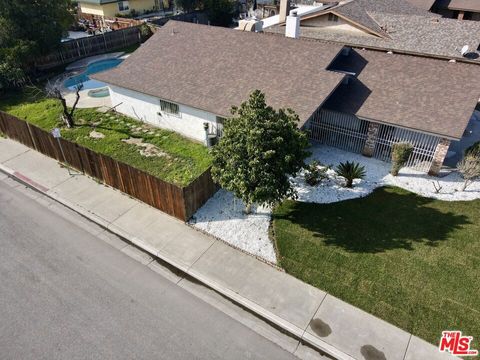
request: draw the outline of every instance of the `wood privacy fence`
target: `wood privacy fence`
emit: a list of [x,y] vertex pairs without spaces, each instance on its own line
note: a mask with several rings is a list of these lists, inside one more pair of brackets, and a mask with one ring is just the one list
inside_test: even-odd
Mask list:
[[[0,111],[0,131],[9,137],[37,151],[61,162],[65,162],[70,166],[158,209],[166,213],[184,221],[188,220],[218,189],[211,177],[209,169],[186,187],[181,187],[164,181],[128,165],[64,139],[57,140],[49,133],[25,121]],[[62,149],[65,156],[64,160],[62,153]]]
[[119,30],[108,32],[98,35],[72,40],[62,43],[58,49],[47,55],[39,58],[35,62],[35,67],[40,70],[45,70],[69,63],[85,57],[101,54],[136,44],[142,43],[142,36],[140,26],[135,26]]

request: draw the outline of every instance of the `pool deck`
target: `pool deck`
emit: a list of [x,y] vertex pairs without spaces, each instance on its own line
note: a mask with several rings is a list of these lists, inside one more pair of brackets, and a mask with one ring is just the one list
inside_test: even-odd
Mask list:
[[90,64],[94,62],[103,60],[120,58],[121,57],[125,55],[125,53],[123,52],[114,52],[112,53],[104,54],[88,57],[74,62],[70,64],[66,67],[66,71],[71,71],[78,70],[84,68]]
[[[88,92],[92,89],[80,90],[80,98],[76,108],[94,108],[101,107],[105,106],[111,108],[111,100],[110,96],[96,98],[88,96]],[[64,94],[65,99],[67,103],[67,106],[73,106],[76,96],[74,92],[71,92]]]

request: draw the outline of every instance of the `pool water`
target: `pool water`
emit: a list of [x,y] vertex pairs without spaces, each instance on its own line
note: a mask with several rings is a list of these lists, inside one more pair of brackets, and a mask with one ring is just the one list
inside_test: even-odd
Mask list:
[[106,86],[106,84],[102,82],[95,80],[90,79],[89,75],[93,74],[113,68],[119,65],[123,60],[121,59],[107,59],[94,62],[89,64],[83,72],[77,75],[71,77],[64,81],[64,86],[71,90],[75,90],[75,87],[80,84],[83,84],[83,89],[93,89]]

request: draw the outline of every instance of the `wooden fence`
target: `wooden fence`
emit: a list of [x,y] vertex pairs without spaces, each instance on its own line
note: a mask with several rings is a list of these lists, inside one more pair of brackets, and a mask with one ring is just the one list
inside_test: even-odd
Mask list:
[[135,26],[119,30],[108,32],[98,35],[72,40],[62,43],[58,49],[47,55],[39,58],[35,62],[35,67],[40,70],[45,70],[69,63],[85,57],[101,54],[127,47],[133,45],[142,43],[142,36],[140,26]]
[[10,138],[17,141],[37,151],[61,162],[65,162],[70,166],[158,209],[181,220],[186,221],[218,190],[218,186],[214,183],[208,170],[187,186],[181,187],[164,181],[128,165],[64,139],[59,139],[65,158],[64,160],[58,141],[51,134],[25,121],[0,111],[0,131]]

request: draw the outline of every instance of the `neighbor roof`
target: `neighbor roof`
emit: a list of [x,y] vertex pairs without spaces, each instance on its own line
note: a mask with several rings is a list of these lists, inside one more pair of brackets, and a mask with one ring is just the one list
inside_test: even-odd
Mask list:
[[342,3],[330,10],[344,16],[376,33],[380,33],[384,37],[388,38],[388,34],[382,29],[381,24],[376,21],[370,14],[370,12],[378,12],[395,14],[408,15],[435,16],[418,7],[414,6],[405,0],[353,0],[344,4]]
[[324,105],[327,108],[356,115],[361,118],[417,130],[456,139],[461,138],[480,96],[480,66],[475,64],[456,63],[443,60],[405,55],[399,55],[370,50],[352,50],[348,57],[339,56],[331,68],[357,73],[357,78],[351,80],[349,84],[340,86]]
[[[451,58],[462,58],[460,50],[465,44],[474,51],[478,48],[480,41],[480,22],[470,21],[461,21],[436,17],[430,17],[414,15],[400,15],[383,12],[372,12],[367,14],[385,29],[388,37],[358,35],[352,32],[320,27],[301,27],[301,37],[335,42],[358,47],[368,47],[431,56],[437,56]],[[265,30],[269,32],[284,33],[286,27],[278,25]]]
[[87,3],[92,4],[101,5],[105,4],[118,2],[120,0],[79,0],[79,3]]
[[451,10],[460,10],[467,11],[480,12],[480,1],[478,0],[441,0],[438,4],[439,7],[446,7]]
[[408,0],[409,3],[421,9],[429,11],[432,7],[435,4],[436,0]]
[[271,35],[237,31],[224,28],[173,21],[169,21],[165,26],[157,30],[153,36],[119,66],[111,70],[93,75],[97,80],[210,112],[219,115],[228,116],[232,105],[238,106],[241,102],[245,101],[253,90],[260,89],[266,93],[267,102],[274,107],[289,107],[296,111],[302,121],[306,121],[311,115],[324,101],[343,79],[344,75],[324,70],[340,52],[342,46],[314,41],[290,39]]

